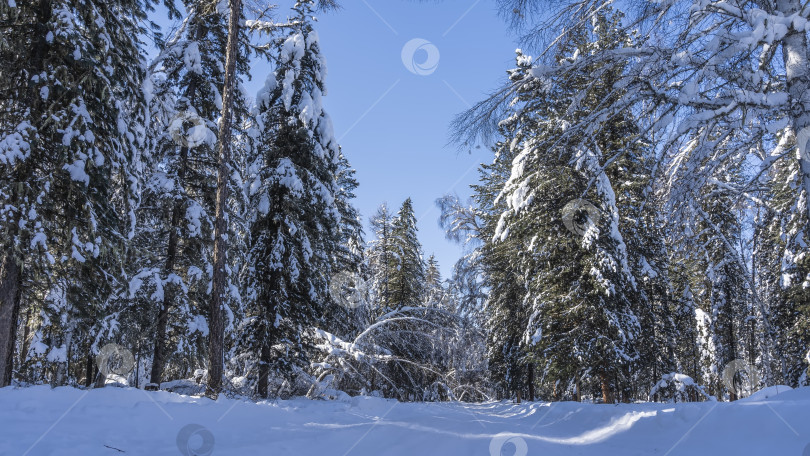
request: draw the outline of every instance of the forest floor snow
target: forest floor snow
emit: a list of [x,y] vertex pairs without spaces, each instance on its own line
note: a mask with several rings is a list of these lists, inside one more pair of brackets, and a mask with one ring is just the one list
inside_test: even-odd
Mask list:
[[163,392],[146,392],[138,389],[110,387],[92,390],[40,387],[0,389],[0,455],[229,455],[362,456],[395,455],[421,456],[438,455],[525,456],[564,455],[727,455],[810,456],[810,387],[791,390],[785,387],[732,403],[716,402],[665,404],[656,403],[603,405],[570,402],[552,403],[405,403],[369,397],[356,397],[333,401],[297,399],[256,403],[223,398],[218,401]]

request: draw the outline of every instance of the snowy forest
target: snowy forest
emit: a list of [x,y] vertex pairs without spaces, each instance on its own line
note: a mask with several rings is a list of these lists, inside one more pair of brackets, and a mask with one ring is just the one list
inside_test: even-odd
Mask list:
[[[412,200],[381,202],[375,214],[361,214],[353,202],[359,181],[324,107],[328,81],[316,16],[341,13],[337,0],[297,0],[291,10],[258,0],[1,0],[0,15],[0,386],[97,388],[119,386],[210,397],[335,399],[368,395],[403,402],[572,401],[603,403],[736,401],[767,385],[810,385],[810,149],[810,4],[796,0],[563,0],[500,0],[493,2],[522,44],[504,83],[447,124],[450,141],[460,149],[482,147],[491,151],[468,197],[435,195],[442,230],[465,251],[448,278],[421,244]],[[251,76],[265,82],[259,93],[249,93],[243,82]],[[153,21],[158,13],[179,26],[168,29]],[[260,60],[271,70],[259,76],[253,69]]]

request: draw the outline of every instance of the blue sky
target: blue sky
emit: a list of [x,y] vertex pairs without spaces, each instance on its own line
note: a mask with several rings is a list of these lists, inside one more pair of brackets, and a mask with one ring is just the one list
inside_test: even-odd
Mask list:
[[[363,215],[369,240],[368,219],[384,201],[395,212],[405,198],[412,197],[425,256],[435,253],[446,278],[461,253],[461,248],[446,240],[437,222],[439,214],[434,201],[444,194],[454,192],[465,198],[470,194],[469,185],[477,180],[477,163],[492,160],[488,148],[462,152],[449,143],[449,124],[454,116],[482,98],[506,79],[506,70],[514,66],[515,37],[496,13],[495,0],[454,0],[432,1],[398,0],[343,0],[339,11],[320,14],[316,25],[328,66],[326,108],[334,121],[335,133],[357,174],[360,185],[355,203]],[[413,39],[427,40],[438,50],[438,65],[430,75],[418,75],[408,70],[402,59],[402,48]],[[255,63],[252,68],[252,81],[245,81],[249,92],[256,94],[271,68],[266,64]],[[286,18],[293,1],[283,0],[277,12],[279,21]],[[414,53],[416,68],[428,58],[429,45]]]
[[[366,221],[384,201],[394,210],[410,195],[413,200],[425,256],[435,253],[446,278],[461,252],[460,248],[446,240],[437,222],[439,214],[434,201],[445,193],[454,192],[465,198],[470,194],[469,185],[477,180],[477,163],[491,160],[491,153],[486,149],[459,152],[455,145],[448,145],[449,123],[454,116],[483,97],[505,79],[505,71],[513,66],[515,41],[502,20],[497,16],[494,0],[447,0],[439,2],[421,2],[402,0],[345,0],[340,11],[320,15],[317,27],[328,66],[326,105],[345,153],[355,168],[360,185],[356,203]],[[415,75],[402,63],[402,49],[407,42],[416,38],[430,41],[439,52],[439,60],[435,71],[428,75]],[[427,60],[427,49],[422,49],[414,56],[417,65]]]

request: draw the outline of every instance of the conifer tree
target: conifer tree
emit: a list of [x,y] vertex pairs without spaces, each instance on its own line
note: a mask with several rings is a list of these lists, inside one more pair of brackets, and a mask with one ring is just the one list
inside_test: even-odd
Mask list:
[[375,238],[371,242],[366,254],[370,275],[369,282],[370,300],[376,314],[386,313],[393,309],[392,300],[391,278],[394,271],[397,267],[396,256],[394,251],[393,232],[393,224],[394,216],[388,209],[386,204],[382,204],[371,218],[370,223]]
[[[633,311],[640,321],[640,342],[637,347],[639,358],[637,362],[627,366],[625,376],[630,384],[625,384],[624,399],[629,401],[631,397],[643,398],[664,375],[676,372],[677,366],[673,349],[677,336],[672,312],[675,307],[670,288],[668,248],[663,215],[663,203],[655,191],[655,151],[640,134],[638,125],[631,116],[624,116],[607,123],[602,130],[606,150],[610,151],[612,163],[606,168],[606,174],[616,192],[616,204],[619,214],[619,230],[626,245],[631,277],[635,278],[636,286],[631,299]],[[603,77],[607,87],[617,82],[618,73],[610,73],[608,77]],[[622,39],[622,35],[618,34],[601,39]]]
[[[153,120],[149,132],[154,142],[154,150],[144,188],[139,216],[141,227],[135,240],[140,255],[135,259],[134,281],[129,290],[134,299],[129,305],[130,318],[137,319],[149,314],[149,320],[132,327],[155,333],[149,381],[158,385],[165,377],[164,372],[172,357],[178,358],[170,374],[176,377],[188,377],[191,369],[204,365],[207,350],[204,337],[208,335],[208,305],[211,276],[216,183],[217,121],[220,116],[219,102],[224,81],[224,61],[227,36],[227,19],[224,10],[212,10],[205,2],[191,1],[185,3],[188,13],[183,26],[164,46],[156,60],[151,64],[152,110]],[[237,92],[234,109],[237,122],[246,115],[245,99]],[[247,72],[244,58],[237,63],[236,71],[240,74]]]
[[[602,103],[606,97],[619,96],[612,89],[619,76],[615,70],[596,67],[568,77],[565,84],[542,78],[525,78],[532,70],[532,60],[518,52],[518,67],[510,76],[515,80],[530,80],[518,92],[516,101],[520,109],[502,124],[514,155],[511,175],[499,197],[508,203],[494,234],[495,242],[512,238],[518,242],[518,269],[528,281],[528,293],[521,299],[531,309],[523,338],[542,367],[545,380],[569,389],[588,372],[599,383],[604,402],[613,402],[619,393],[625,393],[627,379],[623,377],[638,358],[636,344],[640,329],[634,306],[638,294],[637,283],[630,267],[627,247],[620,229],[620,207],[606,168],[610,161],[633,149],[636,139],[632,134],[632,118],[628,112],[605,120],[605,124],[592,126],[591,136],[568,135],[564,126]],[[630,45],[618,26],[621,16],[607,11],[596,15],[589,27],[576,34],[558,50],[558,61],[563,62],[602,47],[615,48]],[[568,109],[568,103],[575,99],[576,109]]]
[[389,283],[392,302],[395,308],[414,307],[421,304],[425,286],[425,273],[421,245],[418,239],[416,222],[411,199],[407,198],[403,203],[392,223],[392,245],[396,263],[396,267],[392,272]]
[[[355,197],[355,191],[359,185],[355,177],[355,173],[341,149],[337,156],[335,183],[335,203],[340,215],[338,240],[336,246],[336,251],[332,254],[333,270],[339,276],[333,276],[332,280],[352,282],[344,284],[355,287],[352,292],[356,294],[354,304],[346,308],[345,303],[330,299],[324,314],[324,329],[343,338],[348,338],[350,334],[356,334],[367,320],[370,311],[366,296],[365,283],[368,278],[368,269],[365,265],[363,231],[360,215],[352,201]],[[329,286],[343,286],[341,283]]]
[[[4,114],[0,123],[0,244],[0,387],[11,381],[15,333],[23,300],[27,307],[24,312],[36,320],[24,323],[35,327],[33,354],[49,365],[52,382],[61,385],[81,374],[97,346],[93,325],[107,317],[107,303],[114,289],[122,287],[126,242],[131,232],[140,157],[144,142],[141,126],[146,112],[141,87],[145,71],[140,39],[145,3],[137,0],[94,1],[40,0],[27,2],[4,2],[0,8],[0,20],[7,25],[3,32],[3,64],[0,70]],[[26,287],[25,283],[40,283],[44,286]],[[24,360],[29,353],[19,353]]]
[[[809,384],[806,359],[810,342],[810,259],[806,239],[810,239],[807,219],[802,209],[803,203],[795,196],[795,188],[800,185],[798,167],[794,161],[783,161],[778,163],[765,175],[767,192],[763,198],[769,205],[760,209],[757,242],[754,254],[755,274],[763,300],[770,304],[769,313],[772,323],[771,331],[766,327],[761,329],[762,337],[763,373],[766,381],[784,383],[795,387]],[[786,131],[780,134],[780,148],[794,147],[790,134]]]
[[[425,287],[425,277],[421,246],[417,236],[416,220],[411,199],[407,198],[403,203],[391,223],[391,234],[388,283],[389,301],[383,316],[397,313],[422,306]],[[403,399],[417,399],[422,397],[429,382],[421,368],[409,363],[425,364],[429,363],[429,351],[425,345],[428,338],[425,333],[432,332],[433,328],[424,328],[421,322],[412,321],[407,316],[405,321],[400,321],[387,325],[385,332],[382,336],[382,342],[391,349],[393,356],[409,362],[396,362],[391,365],[388,375],[399,387],[399,396]]]
[[326,70],[317,35],[312,26],[312,1],[300,1],[295,4],[291,30],[287,36],[277,40],[278,65],[257,97],[257,118],[260,131],[252,164],[251,205],[256,211],[250,222],[248,301],[249,321],[242,343],[256,354],[259,361],[258,395],[265,398],[268,393],[268,377],[271,371],[288,377],[305,365],[310,347],[308,332],[320,322],[328,297],[328,287],[333,265],[332,256],[339,242],[341,214],[336,203],[335,175],[340,151],[332,132],[331,122],[322,105]]
[[208,377],[206,396],[216,399],[220,391],[224,369],[224,316],[229,294],[228,272],[227,268],[228,258],[228,245],[229,215],[228,210],[232,131],[234,119],[234,102],[237,84],[236,66],[239,59],[240,30],[242,18],[242,0],[229,0],[228,36],[225,55],[225,72],[223,80],[221,118],[219,123],[217,165],[217,178],[214,229],[214,243],[212,281],[212,287],[209,310]]
[[[733,249],[739,244],[741,229],[737,218],[732,211],[734,207],[732,197],[722,189],[715,186],[707,186],[700,209],[705,219],[698,224],[700,228],[698,239],[699,245],[704,246],[697,259],[702,268],[701,305],[709,318],[714,358],[710,367],[712,374],[705,382],[714,388],[715,394],[721,396],[723,386],[721,376],[724,368],[729,363],[740,358],[739,342],[740,327],[747,312],[747,283],[737,257],[740,254]],[[731,400],[735,400],[737,396],[736,391],[727,391]]]
[[352,271],[359,271],[363,262],[363,228],[359,212],[352,202],[356,197],[355,192],[359,185],[355,176],[355,172],[341,149],[338,153],[336,161],[336,192],[335,199],[340,215],[340,233],[339,250],[335,256],[336,268]]
[[426,262],[425,277],[424,305],[428,306],[439,307],[444,307],[448,304],[446,301],[446,291],[443,284],[438,262],[432,253]]
[[449,340],[457,341],[457,319],[454,313],[454,306],[441,283],[437,261],[432,260],[431,279],[427,278],[411,200],[407,198],[393,218],[384,204],[371,221],[377,238],[371,241],[367,256],[370,266],[372,308],[371,313],[373,333],[373,345],[384,348],[389,357],[381,372],[391,387],[385,391],[401,400],[423,400],[444,397],[449,393],[440,378],[450,362]]
[[528,318],[523,300],[526,291],[525,282],[514,261],[519,244],[514,238],[508,238],[494,243],[494,235],[502,212],[506,210],[505,201],[497,198],[509,176],[514,155],[506,142],[499,142],[495,149],[495,158],[492,164],[480,166],[480,184],[473,186],[475,202],[481,214],[482,222],[480,237],[482,241],[480,256],[483,286],[488,289],[484,310],[487,352],[490,378],[499,397],[504,398],[516,397],[523,388],[528,357],[522,337]]

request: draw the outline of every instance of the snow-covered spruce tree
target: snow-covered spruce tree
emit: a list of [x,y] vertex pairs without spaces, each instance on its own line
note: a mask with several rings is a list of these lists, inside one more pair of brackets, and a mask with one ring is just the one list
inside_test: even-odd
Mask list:
[[[424,305],[427,306],[446,308],[454,303],[447,301],[448,296],[441,275],[438,262],[432,253],[425,264],[425,290],[423,294]],[[456,311],[451,308],[447,310]]]
[[398,256],[394,250],[393,235],[393,224],[394,216],[389,210],[386,204],[382,204],[371,218],[370,223],[374,237],[369,243],[369,247],[366,252],[366,256],[369,267],[369,300],[374,313],[379,315],[393,310],[392,300],[391,277],[397,266]]
[[417,236],[417,227],[411,199],[407,198],[403,203],[392,223],[392,245],[397,261],[396,268],[391,272],[389,284],[393,308],[420,306],[425,289],[425,265],[422,256],[422,248]]
[[[541,72],[567,73],[575,66],[587,66],[596,61],[627,67],[622,85],[626,89],[625,96],[569,129],[573,132],[587,127],[591,119],[632,106],[642,113],[645,126],[660,133],[662,157],[673,162],[670,172],[687,167],[692,179],[679,180],[679,186],[691,189],[692,197],[698,197],[701,182],[713,175],[716,169],[732,161],[750,170],[753,162],[761,169],[746,173],[744,183],[733,190],[739,195],[747,197],[757,192],[762,176],[771,167],[782,161],[792,162],[798,173],[798,184],[791,189],[797,210],[809,213],[810,161],[808,157],[810,114],[810,67],[808,63],[807,6],[797,0],[746,3],[740,2],[679,0],[665,3],[640,2],[627,23],[643,32],[637,52],[621,53],[603,52],[583,57],[567,68],[559,66],[542,68]],[[504,12],[515,11],[521,17],[535,19],[542,1],[522,2],[503,0]],[[768,320],[769,309],[756,288],[750,286],[761,326],[772,326]],[[586,14],[594,14],[605,2],[592,3],[575,0],[561,4],[561,8],[581,8]],[[775,352],[785,373],[784,382],[791,382],[786,373],[797,361],[782,351],[781,344],[775,344]],[[560,14],[559,30],[570,33],[570,15]],[[476,109],[479,119],[499,101],[492,100]],[[549,29],[547,23],[530,25],[537,31]],[[694,166],[706,157],[713,158],[703,166]],[[477,123],[472,113],[466,118]],[[782,139],[796,137],[794,143]]]
[[[807,144],[810,120],[810,68],[808,63],[807,6],[797,0],[786,0],[773,3],[682,0],[661,3],[642,1],[634,2],[637,8],[629,8],[627,25],[640,33],[637,47],[619,52],[610,49],[579,55],[577,59],[561,65],[554,62],[553,45],[535,67],[531,77],[556,75],[564,78],[597,63],[624,69],[620,87],[624,93],[568,126],[567,134],[574,136],[590,129],[598,119],[632,109],[644,128],[657,138],[657,148],[668,175],[663,187],[678,198],[699,198],[702,188],[720,169],[733,162],[746,168],[742,184],[733,189],[737,195],[747,198],[757,193],[764,174],[779,162],[792,162],[798,174],[797,184],[790,189],[798,211],[810,213],[810,163]],[[576,23],[597,14],[608,2],[572,0],[554,4],[555,14],[547,14],[549,3],[544,1],[501,0],[503,11],[523,27],[529,42],[546,44],[546,30],[560,30],[560,36],[551,38],[556,41],[577,32]],[[524,81],[515,81],[461,117],[458,122],[461,131],[474,134],[491,132],[498,113]],[[748,280],[760,327],[770,327],[769,310],[748,273]],[[774,344],[775,355],[786,373],[799,360],[787,358],[780,344]],[[672,212],[669,216],[674,226],[692,223]],[[670,176],[679,171],[690,178],[674,180]],[[540,12],[552,18],[552,23],[542,20]],[[796,142],[782,140],[795,136]],[[784,382],[792,382],[785,373]]]
[[[627,246],[628,260],[632,277],[636,279],[637,291],[632,300],[633,310],[639,319],[641,343],[637,347],[639,357],[638,362],[628,366],[625,375],[628,381],[624,395],[627,400],[631,397],[642,399],[664,375],[678,371],[674,349],[678,335],[673,317],[677,304],[671,294],[671,279],[669,275],[669,250],[666,241],[665,220],[663,216],[663,203],[655,191],[656,187],[653,176],[655,155],[654,148],[641,139],[638,123],[630,116],[617,119],[604,128],[606,149],[615,155],[605,171],[616,193],[616,203],[619,213],[619,230]],[[607,86],[615,82],[617,74],[613,73],[613,82],[610,77],[603,78]]]
[[[667,152],[686,158],[679,139],[687,132],[710,131],[700,139],[703,147],[714,149],[717,138],[730,137],[740,146],[735,154],[741,158],[755,158],[759,153],[759,145],[768,143],[769,155],[776,151],[775,133],[786,126],[800,139],[789,153],[772,156],[769,165],[778,160],[794,161],[799,172],[800,185],[793,189],[798,199],[810,189],[810,162],[807,142],[810,138],[810,68],[807,33],[809,28],[807,5],[798,0],[783,0],[772,2],[678,0],[662,3],[642,1],[636,3],[627,23],[643,33],[635,50],[619,54],[610,50],[583,56],[572,66],[587,66],[596,61],[627,68],[622,85],[626,88],[625,95],[572,126],[574,130],[586,127],[590,120],[632,105],[639,107],[651,127],[667,134],[662,145]],[[503,11],[529,30],[528,35],[537,38],[551,27],[566,35],[576,32],[574,26],[583,16],[572,14],[553,15],[559,23],[535,22],[548,3],[543,0],[500,0]],[[600,1],[570,0],[555,6],[570,11],[580,10],[587,18],[593,16],[608,3]],[[571,69],[555,66],[540,71],[567,72]],[[810,199],[804,197],[802,210],[810,214]],[[668,128],[674,121],[676,128]]]
[[[43,381],[47,375],[54,384],[71,383],[90,373],[96,338],[94,324],[106,317],[108,298],[121,284],[126,240],[133,227],[131,217],[140,153],[144,140],[141,127],[145,106],[141,90],[145,67],[139,40],[145,4],[134,0],[99,1],[42,0],[22,2],[4,2],[0,7],[0,19],[5,25],[2,37],[2,119],[0,123],[0,269],[0,386],[11,380],[15,334],[21,307],[27,318],[22,331],[35,340],[22,343],[21,361],[30,354],[39,358],[38,376],[27,380]],[[43,284],[28,288],[25,283]]]
[[[349,278],[358,283],[365,282],[368,277],[368,269],[365,263],[364,252],[363,227],[359,212],[352,201],[355,197],[355,191],[359,185],[355,177],[355,171],[350,165],[341,149],[337,158],[335,190],[335,203],[340,214],[339,231],[339,238],[336,246],[337,250],[332,253],[333,269],[340,279]],[[324,329],[344,339],[349,339],[349,335],[356,335],[361,328],[367,323],[370,309],[366,302],[359,302],[357,306],[353,308],[346,307],[344,303],[330,299],[324,313]],[[365,293],[365,290],[355,290],[356,292]]]
[[268,376],[291,378],[307,363],[311,342],[307,339],[310,329],[319,324],[328,296],[328,283],[333,266],[332,255],[337,249],[341,216],[335,197],[335,174],[339,151],[328,115],[324,112],[322,102],[326,69],[316,33],[312,25],[312,1],[300,1],[295,4],[289,35],[276,41],[279,64],[257,97],[257,119],[260,131],[251,168],[250,207],[257,211],[251,219],[248,261],[251,267],[246,295],[249,320],[243,330],[242,344],[255,353],[259,363],[258,396],[268,397]]
[[[698,245],[703,246],[696,261],[701,265],[702,286],[700,289],[699,302],[710,319],[710,327],[714,357],[712,369],[718,371],[703,383],[709,385],[718,397],[723,397],[723,386],[721,377],[724,367],[730,362],[743,357],[740,353],[740,326],[746,321],[748,297],[747,282],[744,276],[745,272],[740,266],[736,246],[740,245],[741,227],[734,210],[733,197],[725,190],[716,186],[708,186],[701,204],[705,219],[699,224]],[[734,400],[738,397],[734,391],[728,391],[730,400]]]
[[[807,371],[807,356],[810,345],[810,258],[806,241],[810,236],[807,219],[801,210],[802,200],[796,199],[795,188],[800,184],[799,179],[801,175],[796,162],[785,160],[773,167],[767,175],[767,192],[763,199],[770,202],[769,206],[761,209],[761,235],[757,239],[754,259],[760,294],[769,305],[773,335],[767,334],[767,328],[763,328],[762,345],[763,376],[767,383],[779,381],[795,387],[808,384]],[[777,353],[770,351],[772,343],[776,343],[785,360],[784,365],[780,365]],[[783,138],[788,144],[787,151],[793,149],[790,138]],[[780,376],[772,375],[772,371],[781,372]]]
[[364,258],[363,253],[364,244],[362,220],[358,210],[354,205],[353,201],[356,197],[355,192],[359,185],[355,176],[356,172],[351,165],[340,148],[336,160],[336,202],[340,215],[340,236],[339,249],[335,256],[336,268],[354,271],[360,270]]
[[[704,353],[701,334],[703,326],[703,311],[699,309],[694,296],[690,282],[694,267],[694,263],[687,258],[688,252],[674,250],[668,274],[672,284],[671,294],[674,305],[672,316],[677,336],[673,344],[674,360],[677,372],[684,374],[696,381],[701,381],[703,374],[702,354]],[[698,397],[692,394],[689,400],[698,401]],[[658,399],[653,396],[653,400]]]
[[[186,5],[187,16],[178,32],[165,44],[156,60],[151,64],[152,118],[149,133],[155,143],[139,211],[139,230],[135,240],[139,254],[135,262],[128,314],[135,324],[130,326],[142,340],[143,333],[149,334],[138,354],[152,359],[149,381],[157,384],[169,378],[187,378],[198,368],[205,366],[212,264],[212,236],[216,185],[217,121],[220,115],[221,95],[227,34],[227,9],[213,9],[204,2],[189,1]],[[246,116],[245,98],[238,91],[235,104],[237,122]],[[236,66],[239,74],[246,73],[246,59],[241,59]],[[238,182],[231,182],[231,187],[238,188]]]
[[[405,312],[422,306],[425,288],[425,274],[421,243],[418,241],[416,221],[411,199],[407,198],[403,203],[391,223],[391,254],[390,274],[388,278],[389,299],[388,306],[377,310],[378,315],[385,309],[384,318],[392,312]],[[390,370],[387,375],[398,387],[398,394],[404,399],[422,399],[426,387],[435,380],[417,365],[429,365],[430,357],[430,341],[434,328],[426,321],[406,319],[387,324],[385,330],[378,335],[377,341],[390,349],[393,356],[404,361],[395,361],[388,366]],[[425,316],[420,311],[419,316]]]
[[[378,360],[373,352],[367,353],[363,361],[353,358],[353,353],[344,352],[345,356],[335,356],[345,345],[334,341],[354,341],[371,322],[372,311],[365,284],[369,278],[369,269],[364,257],[363,228],[359,213],[353,204],[354,192],[358,186],[354,171],[341,149],[337,157],[335,202],[340,215],[338,241],[331,257],[333,272],[329,286],[330,290],[319,329],[315,332],[321,339],[317,346],[320,352],[312,354],[313,373],[316,379],[307,393],[309,397],[325,397],[327,390],[351,393],[373,390],[369,379],[374,377]],[[351,299],[343,300],[335,298],[336,293],[351,293]],[[361,343],[359,347],[367,347]]]
[[[592,127],[590,134],[572,137],[565,134],[565,126],[571,124],[617,94],[612,86],[621,77],[617,69],[600,65],[585,68],[561,81],[550,78],[526,78],[532,71],[532,59],[518,53],[518,69],[512,71],[511,79],[524,81],[515,99],[516,114],[502,123],[515,155],[511,175],[499,197],[508,203],[494,234],[495,240],[515,239],[519,244],[517,263],[520,272],[528,281],[528,293],[522,298],[531,311],[523,337],[541,368],[544,380],[569,389],[581,378],[589,376],[597,381],[604,401],[629,400],[625,375],[638,359],[636,347],[640,329],[634,303],[638,298],[637,281],[630,268],[627,248],[620,227],[620,208],[606,168],[617,158],[637,147],[638,136],[632,115],[628,112],[617,114]],[[629,40],[618,27],[620,16],[606,9],[559,47],[557,54],[560,65],[603,48],[619,49],[629,45]]]
[[498,398],[523,397],[528,382],[527,355],[522,337],[528,320],[527,310],[523,299],[526,294],[526,281],[515,260],[518,254],[519,241],[511,237],[495,242],[494,237],[502,212],[507,209],[505,201],[498,196],[509,177],[514,155],[507,142],[499,142],[495,149],[495,158],[492,164],[481,166],[479,184],[473,186],[475,203],[478,208],[481,222],[478,236],[482,243],[476,267],[482,271],[482,288],[487,289],[483,312],[489,377]]
[[369,310],[367,323],[353,342],[370,357],[358,361],[353,369],[355,378],[362,378],[363,387],[400,400],[438,400],[455,397],[457,393],[477,397],[484,397],[451,367],[459,359],[459,366],[466,366],[453,348],[463,340],[472,341],[479,333],[462,333],[462,318],[455,313],[455,306],[441,281],[437,264],[434,264],[432,295],[427,293],[428,289],[412,204],[409,198],[403,204],[397,215],[393,216],[383,204],[371,221],[376,238],[370,241],[366,256],[369,263]]

